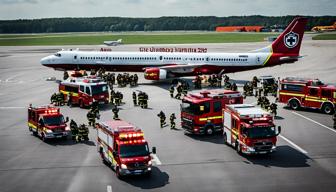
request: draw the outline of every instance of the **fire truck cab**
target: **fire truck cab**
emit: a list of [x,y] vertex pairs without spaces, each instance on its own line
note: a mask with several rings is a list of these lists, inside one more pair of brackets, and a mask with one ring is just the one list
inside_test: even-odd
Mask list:
[[69,121],[68,116],[65,120],[63,115],[60,113],[60,109],[55,107],[50,106],[46,106],[36,107],[29,106],[28,111],[28,123],[29,131],[33,132],[33,134],[38,136],[44,141],[48,139],[55,138],[62,138],[66,139],[69,134],[70,131],[69,127],[65,124]]
[[319,109],[323,112],[327,114],[333,114],[335,109],[336,99],[336,85],[327,85],[317,79],[300,78],[292,77],[288,77],[280,81],[279,101],[288,105],[292,109],[296,110],[302,107],[307,108]]
[[98,151],[103,161],[114,169],[118,178],[121,178],[126,175],[150,175],[151,171],[152,162],[150,154],[152,153],[156,154],[156,149],[154,146],[151,153],[149,150],[148,143],[144,138],[144,134],[142,130],[124,121],[118,120],[116,121],[109,121],[97,124],[97,143]]
[[197,93],[191,93],[184,97],[182,101],[181,108],[181,125],[183,129],[187,132],[197,134],[206,134],[210,135],[215,132],[219,132],[223,130],[223,126],[222,111],[226,104],[238,104],[243,103],[243,97],[240,92],[236,91],[226,90],[210,90],[208,91],[204,91]]
[[106,104],[109,102],[109,98],[108,89],[107,83],[98,78],[92,77],[82,77],[74,78],[72,77],[68,79],[68,80],[60,82],[59,87],[59,92],[64,94],[64,101],[68,102],[70,98],[70,105],[75,104],[77,104],[82,108],[89,106],[95,101],[99,102],[99,104]]
[[266,111],[260,108],[250,104],[237,104],[235,105],[228,105],[223,109],[224,127],[224,142],[228,145],[232,146],[236,149],[238,153],[249,154],[263,154],[270,153],[276,150],[277,135],[279,135],[282,127],[278,126],[278,131],[276,132],[275,124],[274,124],[272,115]]

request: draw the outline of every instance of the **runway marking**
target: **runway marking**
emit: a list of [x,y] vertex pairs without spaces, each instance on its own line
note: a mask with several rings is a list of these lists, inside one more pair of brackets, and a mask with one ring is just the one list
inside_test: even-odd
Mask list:
[[281,135],[278,136],[280,137],[286,141],[300,151],[301,153],[305,154],[309,153],[297,145],[296,144],[285,137]]
[[112,192],[112,186],[111,185],[107,185],[107,192]]
[[153,160],[156,164],[157,165],[162,165],[162,163],[159,159],[156,154],[153,154],[151,155]]
[[310,121],[323,127],[335,133],[336,133],[336,130],[335,130],[331,128],[316,121],[307,117],[296,112],[291,112],[294,114],[301,117],[306,119]]

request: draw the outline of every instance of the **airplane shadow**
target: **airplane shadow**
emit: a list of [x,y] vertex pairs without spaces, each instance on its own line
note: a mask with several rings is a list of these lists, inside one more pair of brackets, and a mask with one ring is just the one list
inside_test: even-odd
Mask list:
[[152,189],[164,187],[165,185],[169,184],[169,176],[166,172],[162,172],[158,167],[153,166],[151,176],[146,177],[142,176],[129,176],[124,178],[123,180],[128,183],[136,187],[138,187],[142,189]]
[[95,142],[94,142],[90,140],[88,141],[84,141],[76,142],[72,140],[70,139],[72,138],[67,138],[69,139],[64,140],[66,139],[50,139],[45,142],[46,143],[52,146],[62,146],[75,145],[84,144],[90,146],[96,146]]
[[311,167],[308,163],[309,157],[293,148],[290,146],[277,146],[277,151],[271,154],[261,155],[259,155],[245,156],[246,160],[244,162],[247,164],[262,165],[262,166],[271,168],[272,167],[292,168],[303,167]]

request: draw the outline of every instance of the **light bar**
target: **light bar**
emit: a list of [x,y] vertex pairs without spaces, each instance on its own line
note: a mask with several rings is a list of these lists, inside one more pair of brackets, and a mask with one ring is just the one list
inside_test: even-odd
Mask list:
[[135,138],[143,137],[145,135],[141,132],[136,132],[138,133],[134,132],[132,133],[122,133],[118,136],[122,139],[125,139],[130,138],[128,139]]
[[145,143],[146,142],[145,139],[139,139],[137,140],[123,141],[120,142],[120,144],[136,144]]

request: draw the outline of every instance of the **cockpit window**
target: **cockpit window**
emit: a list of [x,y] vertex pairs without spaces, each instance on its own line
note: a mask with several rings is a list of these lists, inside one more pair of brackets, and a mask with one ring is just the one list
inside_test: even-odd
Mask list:
[[58,57],[61,57],[61,55],[62,54],[58,53],[53,54]]

